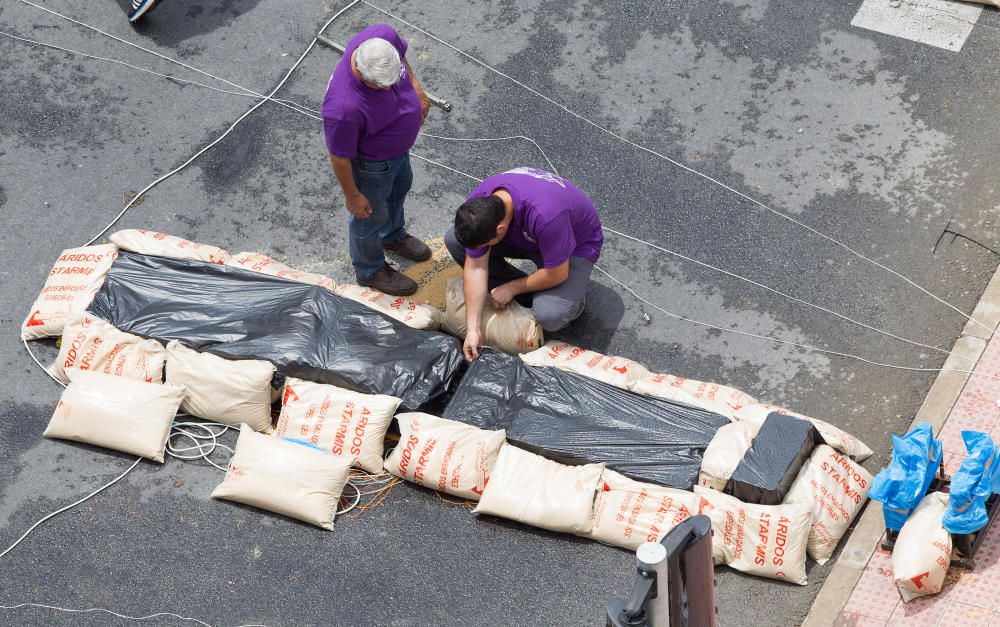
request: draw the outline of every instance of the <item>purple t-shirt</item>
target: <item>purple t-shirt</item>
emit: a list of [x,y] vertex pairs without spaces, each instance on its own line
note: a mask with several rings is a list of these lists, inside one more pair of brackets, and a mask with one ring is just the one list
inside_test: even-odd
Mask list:
[[[492,176],[483,181],[467,198],[470,199],[487,196],[502,187],[512,196],[514,216],[502,243],[525,250],[540,253],[545,268],[557,267],[573,256],[585,258],[596,263],[603,243],[602,226],[594,204],[582,191],[564,178],[540,169],[523,167]],[[478,258],[486,254],[488,247],[465,250],[469,257]]]
[[413,87],[405,67],[399,81],[389,89],[374,89],[366,85],[352,71],[351,59],[356,48],[367,39],[380,38],[391,43],[397,50],[401,60],[406,56],[407,42],[389,25],[377,24],[365,28],[350,41],[329,82],[322,108],[326,143],[330,153],[341,158],[360,158],[366,160],[383,160],[395,158],[407,152],[413,144],[422,123],[422,113],[419,99]]

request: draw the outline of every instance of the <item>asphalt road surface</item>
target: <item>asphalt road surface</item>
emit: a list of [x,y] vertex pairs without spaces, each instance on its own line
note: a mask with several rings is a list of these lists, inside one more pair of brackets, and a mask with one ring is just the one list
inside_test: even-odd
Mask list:
[[[375,0],[375,4],[431,32],[607,129],[684,163],[902,272],[966,312],[971,310],[997,263],[996,156],[998,82],[992,61],[1000,50],[1000,16],[987,9],[959,54],[851,27],[859,1],[728,0],[717,2],[562,2],[483,0]],[[39,529],[0,563],[0,605],[34,601],[73,608],[101,607],[136,616],[167,610],[214,624],[600,624],[603,601],[631,586],[633,558],[625,551],[471,514],[411,485],[400,485],[383,505],[357,518],[345,517],[331,533],[207,497],[221,475],[210,467],[171,461],[161,467],[143,463],[121,483]],[[60,250],[85,243],[122,209],[122,192],[136,192],[219,136],[254,100],[0,37],[0,365],[0,549],[42,515],[75,500],[127,468],[129,457],[40,438],[60,391],[32,362],[18,340],[18,327]],[[594,198],[606,225],[915,341],[949,349],[966,320],[900,279],[721,187],[603,132],[536,94],[363,3],[334,21],[326,34],[342,42],[366,24],[388,21],[410,41],[409,60],[427,88],[455,104],[450,115],[433,108],[426,131],[456,137],[531,136],[560,171]],[[192,165],[152,190],[115,228],[149,227],[239,251],[262,251],[295,266],[349,279],[343,205],[316,120],[269,102]],[[561,336],[594,349],[637,359],[651,369],[734,385],[766,400],[830,420],[860,437],[878,452],[867,465],[873,471],[886,461],[890,432],[906,428],[934,377],[700,327],[670,318],[596,274],[585,315]],[[69,16],[259,92],[269,92],[343,1],[167,0],[137,29],[126,23],[125,0],[37,0]],[[908,366],[940,367],[945,355],[898,341],[653,248],[609,235],[600,265],[662,308],[720,326]],[[14,0],[0,1],[0,30],[234,91],[229,86]],[[803,617],[829,569],[811,564],[807,588],[718,571],[718,605],[721,624],[793,624]],[[412,234],[440,237],[473,181],[441,167],[414,160],[416,180],[407,209]],[[477,177],[521,165],[546,166],[541,154],[527,141],[476,143],[420,138],[413,151]],[[338,55],[316,47],[278,95],[317,109]],[[24,608],[0,611],[6,624],[128,624],[110,616]],[[961,237],[938,240],[949,221]],[[55,355],[51,343],[38,344],[44,360]]]

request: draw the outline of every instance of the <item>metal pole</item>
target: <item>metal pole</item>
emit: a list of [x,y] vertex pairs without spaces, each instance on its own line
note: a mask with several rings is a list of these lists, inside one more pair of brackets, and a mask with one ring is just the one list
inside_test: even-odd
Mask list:
[[646,606],[646,618],[650,627],[669,627],[670,619],[669,570],[669,555],[665,546],[657,542],[647,542],[639,546],[636,552],[637,566],[639,570],[647,573],[654,572],[656,577],[656,594],[651,598]]
[[[316,36],[317,42],[341,54],[345,54],[345,47],[321,34]],[[446,112],[450,112],[452,108],[452,104],[446,100],[435,96],[425,90],[425,94],[430,102],[430,103]]]

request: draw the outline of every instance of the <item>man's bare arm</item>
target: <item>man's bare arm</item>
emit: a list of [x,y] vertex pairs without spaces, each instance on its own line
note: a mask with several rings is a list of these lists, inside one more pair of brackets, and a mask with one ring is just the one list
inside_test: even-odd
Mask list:
[[481,257],[475,258],[467,255],[463,270],[464,292],[466,308],[466,336],[463,351],[467,360],[471,362],[478,354],[478,350],[481,344],[480,332],[482,311],[488,294],[488,267],[490,251]]
[[356,186],[353,176],[351,160],[346,158],[334,156],[331,152],[330,158],[334,174],[341,186],[348,211],[353,215],[359,218],[366,218],[370,216],[371,209],[367,199]]

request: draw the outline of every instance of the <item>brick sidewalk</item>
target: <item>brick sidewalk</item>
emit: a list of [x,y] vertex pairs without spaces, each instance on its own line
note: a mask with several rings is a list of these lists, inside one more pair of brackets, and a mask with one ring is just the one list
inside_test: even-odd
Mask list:
[[[1000,523],[992,527],[976,555],[976,568],[972,571],[951,567],[944,588],[940,594],[903,603],[892,581],[891,554],[877,548],[839,615],[835,625],[881,626],[886,625],[944,625],[951,627],[970,625],[1000,625]],[[945,470],[950,474],[957,471],[966,454],[960,431],[975,430],[990,433],[995,442],[1000,442],[1000,380],[979,376],[971,376],[937,436],[943,442]],[[1000,378],[1000,335],[990,340],[976,367],[975,372],[992,372]],[[881,508],[879,503],[871,503],[869,507]]]

